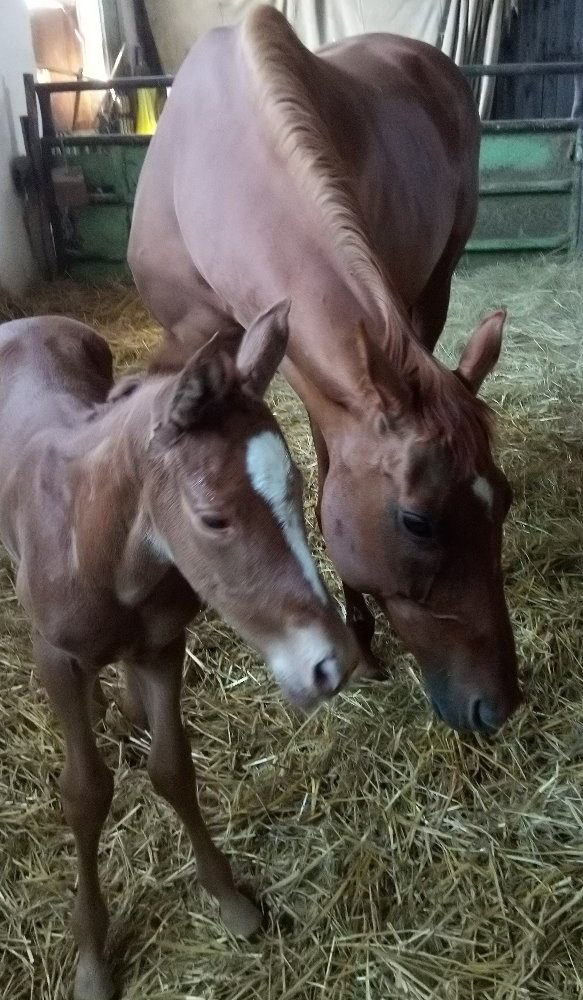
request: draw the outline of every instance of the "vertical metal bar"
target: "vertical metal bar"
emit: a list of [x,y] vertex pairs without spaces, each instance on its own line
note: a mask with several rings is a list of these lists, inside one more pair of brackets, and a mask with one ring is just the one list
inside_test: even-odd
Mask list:
[[575,247],[581,254],[583,251],[583,128],[580,126],[577,130],[575,141],[575,147],[574,160],[575,166],[574,187],[574,194],[575,210],[577,215],[576,222],[576,236]]
[[44,136],[54,137],[56,133],[52,111],[51,93],[46,91],[37,91],[37,95],[41,118],[42,126],[42,132]]
[[24,77],[24,85],[27,113],[28,150],[30,156],[35,183],[39,194],[39,201],[41,217],[41,232],[45,263],[45,272],[44,277],[52,278],[56,276],[57,270],[57,263],[56,250],[51,229],[51,202],[48,196],[39,127],[37,99],[33,74],[26,73]]

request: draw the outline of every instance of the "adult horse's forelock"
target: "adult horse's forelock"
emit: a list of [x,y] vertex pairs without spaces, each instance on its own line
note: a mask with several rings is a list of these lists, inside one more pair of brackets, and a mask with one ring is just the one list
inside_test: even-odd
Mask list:
[[[478,457],[490,451],[494,429],[494,414],[486,402],[476,396],[457,372],[451,371],[418,341],[407,318],[400,317],[389,325],[381,357],[377,358],[370,388],[375,393],[374,383],[384,385],[392,397],[392,417],[405,423],[412,420],[417,427],[420,440],[443,445],[449,452],[453,465],[452,471],[463,478],[474,471]],[[399,383],[403,386],[403,391],[399,391]]]
[[454,373],[443,367],[431,356],[431,364],[436,370],[419,371],[418,397],[419,401],[419,415],[423,430],[423,440],[441,442],[448,450],[452,458],[455,472],[461,477],[471,475],[475,470],[477,458],[482,454],[490,451],[494,428],[494,413],[484,401],[474,396]]

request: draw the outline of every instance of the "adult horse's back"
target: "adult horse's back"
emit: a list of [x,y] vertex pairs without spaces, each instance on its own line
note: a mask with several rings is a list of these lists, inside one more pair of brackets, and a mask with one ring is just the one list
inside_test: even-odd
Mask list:
[[309,54],[277,11],[260,6],[238,28],[216,29],[196,44],[180,70],[146,158],[136,199],[128,259],[141,294],[180,348],[195,349],[218,329],[248,322],[259,309],[285,295],[292,299],[288,353],[280,368],[308,408],[318,455],[320,479],[319,517],[328,550],[345,584],[348,619],[360,640],[364,662],[371,663],[372,620],[361,595],[374,595],[419,661],[437,711],[454,726],[497,727],[518,703],[516,656],[503,592],[500,560],[502,525],[509,503],[509,486],[491,458],[488,411],[473,395],[499,354],[504,314],[493,314],[473,334],[455,374],[444,369],[429,354],[445,323],[452,272],[474,224],[477,202],[478,118],[471,92],[456,66],[429,45],[391,35],[362,36]]

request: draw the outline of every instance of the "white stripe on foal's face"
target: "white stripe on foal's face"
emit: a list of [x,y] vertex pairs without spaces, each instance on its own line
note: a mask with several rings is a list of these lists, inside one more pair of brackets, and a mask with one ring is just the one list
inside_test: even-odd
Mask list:
[[268,504],[282,530],[289,547],[299,563],[303,574],[316,595],[323,604],[327,603],[327,595],[317,571],[307,544],[300,514],[291,494],[291,459],[282,438],[272,431],[265,431],[250,439],[247,445],[246,468],[253,488]]
[[483,502],[489,514],[492,510],[494,493],[493,488],[486,478],[479,476],[474,479],[472,486],[473,493]]

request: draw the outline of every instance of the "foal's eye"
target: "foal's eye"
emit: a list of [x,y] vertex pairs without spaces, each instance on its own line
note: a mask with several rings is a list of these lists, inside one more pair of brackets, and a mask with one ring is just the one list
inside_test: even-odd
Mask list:
[[416,537],[426,539],[432,537],[433,533],[433,529],[429,519],[417,513],[402,511],[401,518],[404,528],[412,535]]
[[225,530],[230,526],[228,520],[224,517],[218,514],[208,512],[201,514],[201,521],[208,529],[219,531]]

